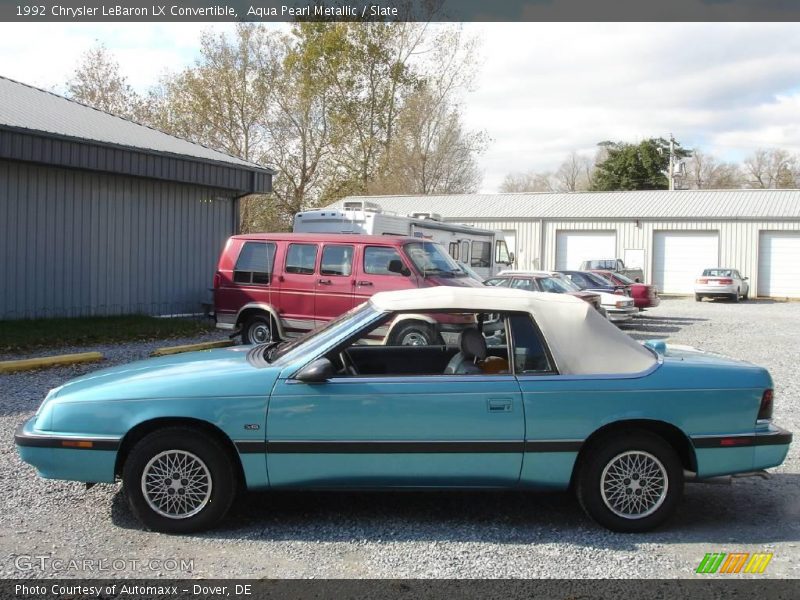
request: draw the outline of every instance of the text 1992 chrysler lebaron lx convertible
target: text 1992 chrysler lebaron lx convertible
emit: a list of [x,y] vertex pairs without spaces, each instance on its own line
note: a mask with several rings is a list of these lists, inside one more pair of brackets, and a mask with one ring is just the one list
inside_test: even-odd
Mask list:
[[[778,466],[787,454],[792,435],[772,424],[772,381],[766,369],[716,355],[654,343],[641,345],[606,321],[584,301],[565,295],[538,294],[508,288],[434,288],[376,294],[371,300],[303,338],[288,343],[225,349],[153,359],[90,373],[51,391],[34,417],[22,425],[15,436],[20,455],[44,477],[91,482],[112,482],[121,476],[131,508],[147,527],[173,533],[209,528],[224,516],[239,488],[516,488],[561,490],[572,486],[586,512],[602,525],[618,531],[643,531],[661,524],[676,508],[687,472],[698,479]],[[435,346],[385,346],[393,323],[410,316],[442,331],[443,340],[458,343]]]

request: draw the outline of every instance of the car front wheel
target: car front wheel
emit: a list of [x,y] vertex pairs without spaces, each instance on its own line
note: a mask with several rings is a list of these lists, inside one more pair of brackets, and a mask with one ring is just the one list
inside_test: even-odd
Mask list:
[[590,453],[582,463],[578,474],[576,490],[579,501],[586,513],[601,525],[613,531],[634,533],[648,531],[660,525],[672,515],[683,492],[683,470],[679,459],[673,448],[657,435],[642,431],[635,431],[624,435],[604,438],[588,449]]
[[133,447],[123,469],[123,486],[130,506],[135,516],[149,529],[167,533],[185,533],[204,530],[214,526],[228,512],[236,493],[236,476],[230,455],[217,439],[199,430],[182,427],[171,427],[156,431],[146,436]]

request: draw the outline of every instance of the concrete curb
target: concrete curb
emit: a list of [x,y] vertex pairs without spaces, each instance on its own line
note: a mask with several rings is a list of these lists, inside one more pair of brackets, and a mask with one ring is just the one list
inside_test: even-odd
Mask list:
[[150,356],[155,357],[187,352],[209,349],[228,347],[234,345],[233,340],[220,340],[222,341],[207,342],[195,344],[159,348],[151,352]]
[[98,352],[89,352],[85,353],[81,353],[51,356],[41,357],[28,359],[5,361],[0,362],[0,373],[7,373],[59,366],[100,361],[104,359],[103,355]]

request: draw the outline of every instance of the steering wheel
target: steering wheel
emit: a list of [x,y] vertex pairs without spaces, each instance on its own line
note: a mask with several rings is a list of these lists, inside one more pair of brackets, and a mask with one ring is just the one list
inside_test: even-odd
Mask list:
[[343,367],[346,372],[350,375],[358,376],[359,374],[351,357],[348,355],[346,350],[340,352],[339,357]]

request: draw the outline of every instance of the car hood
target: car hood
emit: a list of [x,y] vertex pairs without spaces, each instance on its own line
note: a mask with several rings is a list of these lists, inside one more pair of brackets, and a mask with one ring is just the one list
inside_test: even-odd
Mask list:
[[258,368],[247,361],[248,346],[236,347],[172,355],[144,360],[99,370],[72,380],[60,387],[49,397],[64,400],[96,400],[191,397],[244,396],[269,393],[278,373],[278,368]]

